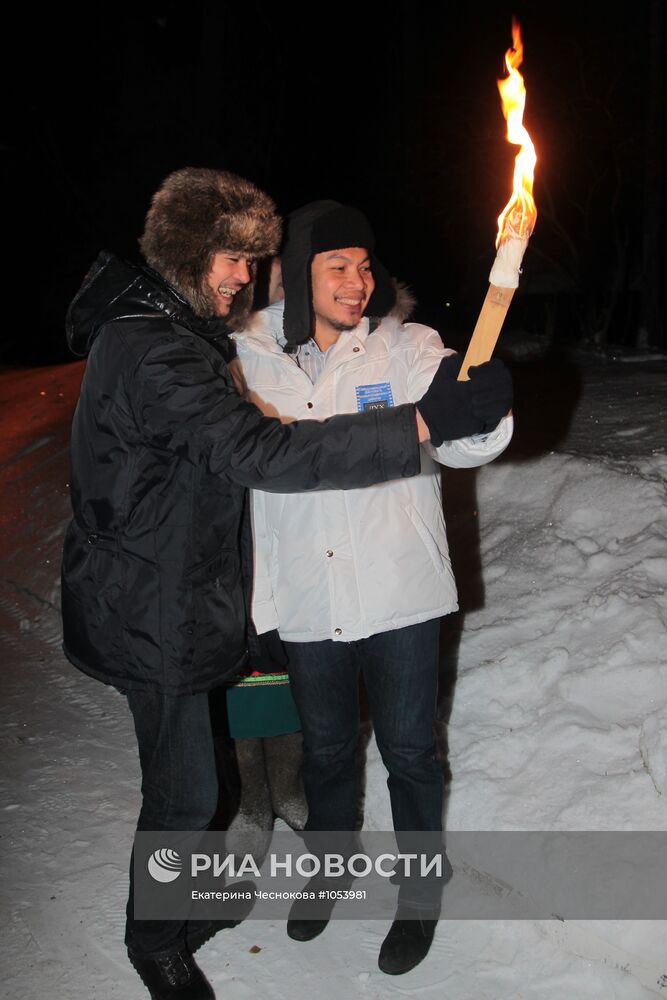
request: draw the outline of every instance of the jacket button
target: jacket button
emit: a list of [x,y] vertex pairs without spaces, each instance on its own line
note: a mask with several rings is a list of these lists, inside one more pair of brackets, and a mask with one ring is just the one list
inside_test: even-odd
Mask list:
[[91,533],[90,535],[89,533],[87,540],[89,544],[94,545],[99,541],[99,537],[96,533]]
[[360,350],[361,349],[357,346],[356,345],[353,349],[353,353],[358,353]]
[[332,557],[334,553],[333,550],[329,549],[326,552],[327,559]]
[[312,409],[313,407],[313,403],[309,401],[308,403],[307,401],[307,408]]
[[336,635],[340,635],[342,634],[342,630],[341,628],[337,628],[334,630],[334,634]]

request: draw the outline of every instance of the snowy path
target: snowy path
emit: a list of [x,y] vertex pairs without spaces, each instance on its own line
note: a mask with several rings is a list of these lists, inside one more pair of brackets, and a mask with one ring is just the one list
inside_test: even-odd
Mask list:
[[[449,829],[667,829],[667,677],[663,664],[667,571],[664,483],[666,467],[665,360],[568,365],[554,372],[538,359],[517,363],[517,406],[522,426],[507,456],[476,474],[445,473],[448,523],[463,609],[448,640],[443,705],[452,775],[447,818]],[[122,940],[127,858],[138,804],[138,772],[131,725],[121,695],[76,673],[59,652],[58,564],[63,525],[68,517],[66,434],[82,368],[72,365],[48,369],[0,372],[0,487],[2,491],[0,593],[4,769],[0,778],[3,851],[2,995],[13,1000],[140,1000],[146,994],[126,960]],[[303,946],[287,939],[282,924],[250,920],[205,946],[199,956],[219,995],[230,1000],[411,996],[460,1000],[643,1000],[667,994],[665,928],[661,923],[441,922],[429,960],[408,975],[392,980],[377,971],[376,957],[386,924],[335,920],[320,938]],[[390,829],[383,768],[371,742],[367,761],[366,827]]]

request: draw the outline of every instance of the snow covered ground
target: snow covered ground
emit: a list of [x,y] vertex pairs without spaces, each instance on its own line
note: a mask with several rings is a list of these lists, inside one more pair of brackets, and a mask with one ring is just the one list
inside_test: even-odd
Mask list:
[[[548,354],[507,338],[516,384],[517,435],[505,457],[477,472],[445,472],[447,521],[463,609],[447,628],[443,646],[442,729],[451,774],[446,823],[453,830],[667,830],[667,672],[663,666],[667,571],[664,483],[667,471],[666,358],[633,355],[607,359]],[[13,1000],[139,1000],[146,995],[122,947],[127,862],[139,800],[139,775],[130,720],[121,696],[69,667],[60,650],[58,603],[59,552],[68,508],[67,438],[82,365],[0,370],[0,471],[1,509],[0,626],[2,633],[3,770],[0,777],[2,829],[2,995]],[[585,921],[441,921],[429,959],[408,975],[392,979],[377,971],[377,952],[388,925],[382,922],[333,921],[321,937],[305,945],[287,939],[282,923],[249,920],[203,947],[198,958],[221,998],[373,998],[417,995],[434,1000],[644,1000],[667,995],[667,925],[657,922]],[[370,829],[391,829],[383,769],[372,740],[367,751],[365,826]]]

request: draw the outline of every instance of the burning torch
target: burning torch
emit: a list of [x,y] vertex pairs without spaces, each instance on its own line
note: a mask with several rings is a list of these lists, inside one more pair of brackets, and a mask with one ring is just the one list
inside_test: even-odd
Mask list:
[[489,360],[492,354],[515,290],[518,286],[521,263],[538,214],[532,192],[536,159],[535,149],[523,122],[526,94],[523,77],[518,69],[523,59],[523,48],[519,23],[513,19],[512,28],[512,47],[506,52],[505,60],[508,76],[498,82],[503,113],[507,121],[507,140],[521,147],[515,161],[512,195],[498,219],[497,252],[489,277],[490,284],[458,376],[459,380],[468,380],[468,368]]

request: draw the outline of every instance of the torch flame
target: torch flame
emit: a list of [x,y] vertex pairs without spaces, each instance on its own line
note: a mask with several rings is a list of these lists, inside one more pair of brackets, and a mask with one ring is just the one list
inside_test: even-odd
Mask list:
[[505,59],[508,76],[498,82],[504,116],[507,121],[507,138],[509,142],[522,146],[515,160],[512,196],[498,219],[498,232],[496,248],[508,237],[529,238],[535,225],[537,212],[533,194],[534,169],[536,161],[535,149],[523,122],[526,94],[523,77],[518,69],[523,59],[523,47],[519,23],[513,18],[512,29],[513,46],[506,52]]

